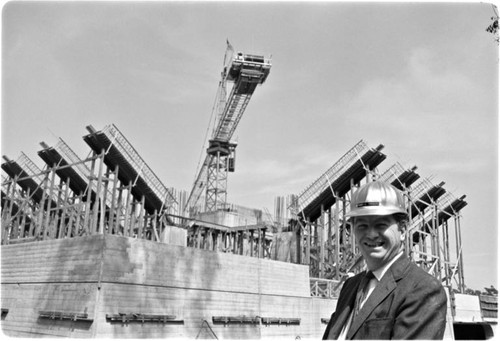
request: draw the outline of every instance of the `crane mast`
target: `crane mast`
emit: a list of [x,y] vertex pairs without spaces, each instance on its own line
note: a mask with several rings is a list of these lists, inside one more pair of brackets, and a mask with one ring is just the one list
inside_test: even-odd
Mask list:
[[[186,209],[192,209],[197,205],[203,192],[205,192],[205,212],[215,211],[225,206],[227,197],[227,178],[228,172],[234,172],[235,149],[237,144],[230,141],[257,85],[264,83],[270,71],[271,65],[270,59],[259,56],[238,52],[235,57],[231,56],[230,65],[224,65],[219,84],[217,105],[215,109],[218,114],[217,120],[208,143],[207,153],[204,161],[198,173],[187,202]],[[226,100],[226,85],[228,81],[234,83],[230,93]]]

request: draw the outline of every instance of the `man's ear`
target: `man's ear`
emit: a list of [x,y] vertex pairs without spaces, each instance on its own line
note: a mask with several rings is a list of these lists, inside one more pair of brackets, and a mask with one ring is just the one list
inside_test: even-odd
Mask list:
[[404,241],[406,237],[407,229],[407,223],[406,221],[402,221],[398,223],[398,227],[401,233],[401,241]]
[[404,241],[406,237],[406,228],[402,228],[400,229],[401,233],[401,238],[400,236],[401,241]]

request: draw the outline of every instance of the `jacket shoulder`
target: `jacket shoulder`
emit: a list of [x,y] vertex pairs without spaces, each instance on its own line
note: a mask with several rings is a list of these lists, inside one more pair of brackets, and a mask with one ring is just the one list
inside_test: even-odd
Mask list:
[[413,283],[415,286],[420,285],[425,285],[430,289],[435,288],[439,288],[444,291],[443,287],[439,280],[411,261],[408,266],[408,270],[406,278]]

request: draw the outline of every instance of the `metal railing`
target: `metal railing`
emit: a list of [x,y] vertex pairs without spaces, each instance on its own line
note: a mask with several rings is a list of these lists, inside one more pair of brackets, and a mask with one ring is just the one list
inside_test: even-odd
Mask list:
[[144,179],[146,183],[160,199],[168,204],[172,204],[175,203],[175,198],[159,179],[146,163],[135,149],[114,124],[112,124],[105,127],[101,132],[105,134],[109,138],[111,142],[117,149],[138,172],[138,175]]
[[381,175],[380,175],[378,180],[385,182],[390,183],[397,179],[400,175],[404,173],[404,168],[399,162],[394,164]]
[[341,288],[341,281],[336,280],[332,280],[320,278],[310,278],[310,292],[312,297],[333,298],[338,298]]
[[357,161],[360,160],[362,155],[369,149],[365,142],[361,140],[335,163],[314,182],[299,194],[298,201],[300,210],[304,209],[306,206],[341,175],[351,166]]

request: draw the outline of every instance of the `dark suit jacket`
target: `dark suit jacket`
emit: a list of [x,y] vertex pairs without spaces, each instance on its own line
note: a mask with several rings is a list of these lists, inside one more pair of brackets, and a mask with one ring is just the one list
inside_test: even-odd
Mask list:
[[[440,282],[413,263],[406,257],[402,255],[387,271],[353,321],[345,338],[350,339],[442,339],[446,324],[447,296]],[[337,339],[353,309],[357,290],[362,277],[364,276],[364,272],[347,280],[343,285],[336,308],[324,333],[323,339]]]

